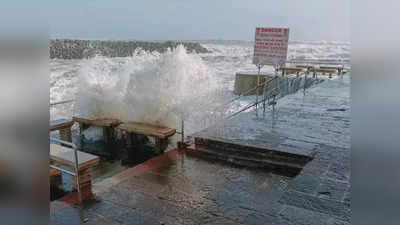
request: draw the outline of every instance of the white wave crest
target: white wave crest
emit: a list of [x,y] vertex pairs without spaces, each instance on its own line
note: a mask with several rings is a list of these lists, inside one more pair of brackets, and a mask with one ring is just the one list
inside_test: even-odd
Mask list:
[[216,99],[217,79],[214,72],[208,68],[201,58],[195,54],[188,54],[181,44],[176,48],[161,54],[145,52],[138,50],[132,57],[124,58],[108,58],[99,56],[89,60],[79,71],[79,81],[74,112],[75,115],[87,118],[117,118],[123,121],[139,121],[175,127],[182,117],[187,119],[194,112],[200,111],[203,106]]

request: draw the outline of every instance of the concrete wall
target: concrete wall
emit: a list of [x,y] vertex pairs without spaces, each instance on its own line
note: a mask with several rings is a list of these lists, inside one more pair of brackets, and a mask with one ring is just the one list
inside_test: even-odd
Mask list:
[[[234,94],[238,95],[242,94],[251,89],[256,87],[258,75],[256,74],[255,74],[236,73],[235,79],[234,90]],[[264,74],[260,75],[259,74],[260,79],[259,83],[263,83],[268,75]],[[254,95],[256,94],[256,90],[255,90],[245,94],[248,95]],[[259,94],[262,94],[263,87],[259,89]]]
[[[283,77],[279,75],[279,79],[275,80],[268,84],[268,88],[277,87],[279,84],[280,90],[280,97],[296,92],[304,87],[304,84],[307,88],[313,85],[319,83],[323,81],[322,79],[312,78],[312,76],[308,76],[306,80],[303,76],[299,77],[295,76],[285,76]],[[257,83],[257,74],[245,73],[237,73],[235,79],[234,90],[234,94],[238,95],[243,94],[247,91],[251,89],[256,87]],[[276,75],[271,75],[261,74],[260,77],[260,83],[263,83],[267,77],[272,78]],[[246,93],[246,95],[256,95],[256,90]],[[263,94],[263,85],[259,90],[259,95]]]
[[50,58],[67,59],[79,59],[88,58],[99,55],[110,57],[123,57],[132,56],[137,48],[140,48],[147,51],[154,51],[163,52],[170,48],[175,48],[179,44],[183,44],[189,52],[206,53],[210,51],[197,42],[190,42],[168,41],[162,42],[140,41],[111,41],[89,40],[58,39],[50,40],[50,50],[49,48]]

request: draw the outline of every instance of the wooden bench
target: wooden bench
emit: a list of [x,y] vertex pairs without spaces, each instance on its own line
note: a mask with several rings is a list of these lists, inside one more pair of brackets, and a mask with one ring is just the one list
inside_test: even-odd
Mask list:
[[341,66],[320,66],[320,69],[332,70],[336,70],[339,75],[342,74],[343,70],[343,67]]
[[61,171],[56,169],[50,168],[49,173],[50,180],[50,184],[55,187],[59,187],[62,183],[61,175]]
[[329,74],[329,78],[333,77],[332,76],[332,74],[336,73],[336,70],[332,69],[315,68],[314,68],[313,73],[314,73],[314,77],[316,77],[317,73],[322,73],[322,75]]
[[50,167],[49,173],[50,177],[57,176],[61,175],[61,172],[58,170],[51,168]]
[[72,134],[71,127],[73,126],[74,122],[75,121],[64,119],[60,119],[56,120],[50,121],[49,127],[50,131],[59,131],[60,137],[61,140],[69,142],[72,142]]
[[127,122],[119,125],[118,128],[119,129],[127,134],[128,138],[128,144],[134,143],[135,138],[134,135],[142,135],[154,137],[156,141],[156,146],[159,153],[162,153],[167,148],[168,144],[168,138],[172,136],[176,133],[176,129],[168,128],[168,127],[151,124],[136,122]]
[[290,74],[297,74],[295,75],[299,76],[300,72],[304,71],[304,68],[292,67],[281,67],[280,69],[282,72],[282,76]]
[[114,132],[114,128],[121,124],[120,120],[116,119],[104,118],[94,119],[90,119],[75,117],[73,117],[73,121],[77,122],[79,124],[80,134],[85,130],[91,126],[97,127],[101,127],[103,130],[103,140],[107,143],[112,143],[114,140],[115,135]]
[[[99,157],[85,152],[77,151],[78,159],[78,164],[79,184],[81,189],[86,188],[91,188],[92,173],[92,169],[99,164],[100,160]],[[68,168],[71,172],[75,172],[75,161],[74,150],[57,144],[50,144],[50,152],[49,157],[50,163],[59,167],[63,166]],[[59,174],[59,171],[54,169],[50,169],[51,175],[55,175]],[[75,190],[77,189],[76,180],[77,179],[73,179],[72,185]]]
[[305,70],[307,71],[305,72],[309,72],[313,70],[315,68],[313,66],[307,65],[296,65],[296,68],[301,68]]

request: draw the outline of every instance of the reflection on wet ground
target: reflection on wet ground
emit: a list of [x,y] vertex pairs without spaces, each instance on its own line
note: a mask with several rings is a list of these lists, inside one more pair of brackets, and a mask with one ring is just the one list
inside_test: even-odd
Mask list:
[[[96,198],[82,205],[66,210],[55,212],[52,218],[55,223],[65,219],[70,220],[71,213],[74,209],[80,221],[84,221],[88,224],[287,224],[294,219],[305,219],[309,221],[320,221],[322,217],[328,221],[340,221],[349,219],[348,214],[349,206],[345,197],[349,192],[348,183],[319,175],[322,169],[327,174],[331,172],[329,168],[324,168],[319,163],[308,166],[303,173],[295,178],[290,178],[276,174],[270,171],[250,169],[232,166],[222,162],[199,159],[178,152],[174,150],[148,161],[136,167],[128,169],[117,175],[96,183],[94,189]],[[331,195],[322,195],[329,192]]]

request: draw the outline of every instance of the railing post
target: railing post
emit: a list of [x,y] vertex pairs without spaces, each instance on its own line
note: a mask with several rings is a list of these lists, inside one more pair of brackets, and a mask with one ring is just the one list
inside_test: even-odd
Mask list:
[[183,145],[184,142],[184,120],[182,116],[181,123],[181,141]]
[[76,185],[78,196],[78,202],[81,203],[82,201],[82,197],[80,187],[79,171],[79,167],[78,156],[77,150],[76,148],[72,148],[74,149],[75,166],[76,181]]
[[266,103],[265,104],[266,98],[266,90],[268,86],[268,81],[267,83],[268,79],[268,76],[266,76],[266,79],[264,83],[263,96],[263,115],[265,115],[265,105]]
[[303,95],[305,95],[306,88],[307,78],[308,71],[306,71],[305,74],[304,78],[303,91]]
[[256,110],[256,114],[258,117],[258,104],[259,86],[260,73],[261,65],[259,64],[257,65],[258,69],[257,79],[256,92],[256,106],[255,104]]
[[69,103],[75,101],[72,99],[70,100],[65,100],[57,102],[50,103],[50,106],[53,106],[61,104]]
[[71,146],[74,151],[74,160],[75,158],[74,166],[76,182],[76,186],[78,195],[78,202],[81,203],[82,201],[82,197],[80,188],[79,177],[79,169],[78,154],[76,145],[72,142],[69,142],[50,137],[50,140],[56,142],[70,146]]
[[[276,79],[277,88],[277,92],[276,95],[280,94],[280,88],[281,90],[280,85],[280,77],[279,79],[277,72],[275,77]],[[278,71],[278,66],[276,66],[276,71]],[[284,69],[281,70],[284,71]],[[275,97],[274,100],[275,102]]]

